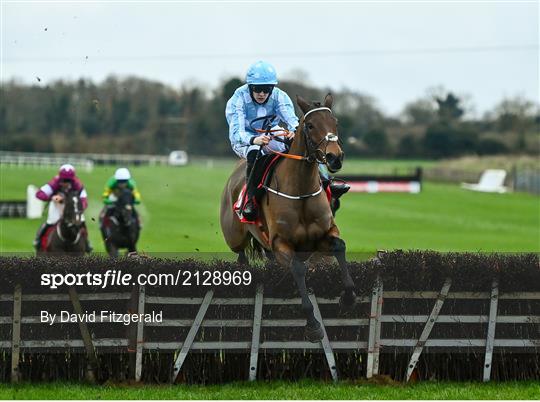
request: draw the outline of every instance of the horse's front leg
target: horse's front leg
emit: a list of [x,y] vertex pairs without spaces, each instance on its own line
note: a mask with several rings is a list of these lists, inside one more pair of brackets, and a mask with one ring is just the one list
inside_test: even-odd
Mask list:
[[341,293],[340,304],[346,306],[353,306],[356,301],[356,295],[354,291],[355,286],[348,269],[346,258],[346,244],[344,240],[339,237],[339,232],[335,226],[328,232],[326,237],[319,243],[318,251],[326,252],[336,257],[341,271],[342,283],[344,287],[344,291]]
[[303,261],[299,260],[296,256],[293,246],[287,242],[277,237],[273,242],[272,252],[280,265],[287,267],[291,270],[301,297],[302,304],[302,308],[307,320],[305,331],[305,337],[311,342],[319,342],[323,337],[323,333],[321,325],[314,315],[313,310],[313,306],[309,298],[305,280],[307,268]]

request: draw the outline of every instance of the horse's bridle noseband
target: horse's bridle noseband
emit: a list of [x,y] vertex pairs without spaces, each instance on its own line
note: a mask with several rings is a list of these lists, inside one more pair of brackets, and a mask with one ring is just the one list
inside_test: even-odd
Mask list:
[[[329,142],[338,142],[339,140],[337,134],[329,132],[316,144],[307,133],[306,121],[306,117],[310,114],[317,111],[329,111],[333,116],[333,113],[331,109],[327,107],[319,107],[310,110],[303,115],[302,122],[303,125],[302,130],[303,134],[306,145],[306,150],[307,154],[306,161],[319,163],[326,164],[326,149]],[[325,142],[324,150],[320,147],[323,142]]]
[[[310,163],[319,163],[326,164],[326,148],[329,142],[338,142],[339,140],[336,134],[328,132],[324,138],[315,145],[311,138],[307,133],[307,130],[305,126],[305,118],[311,113],[318,111],[328,111],[333,115],[331,109],[327,107],[317,107],[305,113],[301,120],[303,133],[306,147],[307,156],[300,157],[296,155],[295,159],[303,160]],[[267,191],[286,198],[296,200],[300,200],[318,196],[323,190],[322,183],[320,183],[318,190],[312,193],[295,196],[280,192],[271,188],[266,185],[263,186]],[[324,151],[319,146],[326,140]],[[286,157],[288,155],[277,152],[273,152]]]
[[[70,197],[73,204],[74,211],[73,212],[78,223],[75,223],[71,221],[65,223],[68,228],[70,229],[75,226],[77,230],[77,234],[74,240],[69,243],[72,245],[78,243],[81,237],[81,232],[82,222],[80,218],[82,213],[79,210],[79,204],[78,206],[79,199],[77,196],[73,196],[68,193],[64,193],[64,200]],[[66,242],[65,238],[61,232],[61,226],[59,223],[56,227],[57,234],[61,241]]]

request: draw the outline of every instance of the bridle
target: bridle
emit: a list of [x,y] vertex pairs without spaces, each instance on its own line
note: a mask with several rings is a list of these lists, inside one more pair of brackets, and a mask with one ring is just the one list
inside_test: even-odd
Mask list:
[[[67,228],[70,229],[74,227],[78,230],[75,238],[75,240],[68,242],[72,245],[78,243],[80,239],[81,235],[81,228],[82,224],[80,220],[81,218],[81,213],[82,213],[79,209],[79,199],[77,196],[73,195],[69,192],[65,194],[65,198],[70,198],[73,206],[73,213],[75,217],[76,222],[80,222],[75,224],[71,219],[68,221],[64,221],[65,216],[62,217],[62,220]],[[56,227],[56,231],[58,236],[63,242],[67,241],[61,232],[61,226],[59,223]],[[66,212],[64,208],[64,213]]]
[[[116,226],[129,228],[132,224],[134,219],[133,212],[133,200],[131,192],[126,192],[126,190],[122,190],[124,191],[118,198],[114,205],[114,209],[113,214],[110,218]],[[119,218],[122,220],[122,224],[120,223]],[[126,195],[128,199],[126,201]]]
[[[306,112],[299,122],[306,146],[306,151],[307,155],[293,155],[276,151],[270,150],[273,153],[281,156],[287,158],[311,163],[326,164],[326,148],[330,142],[339,142],[337,134],[329,132],[316,144],[308,134],[305,119],[309,114],[320,111],[328,111],[333,115],[332,110],[327,107],[317,107]],[[318,196],[323,190],[322,183],[319,183],[319,189],[312,193],[300,195],[290,195],[271,188],[266,185],[263,186],[267,191],[282,197],[293,200],[300,200]],[[253,129],[257,132],[270,134],[274,137],[290,135],[290,131],[283,129]],[[285,142],[277,137],[272,139]],[[324,141],[324,150],[320,148]],[[275,132],[281,132],[281,134],[271,134]]]
[[[316,144],[307,133],[307,129],[305,120],[308,115],[314,112],[321,111],[329,111],[333,116],[332,110],[327,107],[318,107],[310,110],[303,116],[302,121],[302,131],[306,145],[306,149],[307,153],[306,161],[312,163],[319,163],[326,164],[326,151],[327,147],[330,142],[338,142],[338,138],[337,134],[329,132]],[[323,142],[325,143],[324,150],[320,147]]]
[[[315,163],[326,164],[326,151],[327,147],[330,142],[339,142],[339,137],[334,133],[329,132],[317,143],[314,142],[308,134],[305,120],[309,114],[320,111],[329,111],[333,116],[333,113],[331,109],[327,107],[317,107],[306,112],[299,122],[306,146],[306,151],[307,155],[296,155],[270,150],[273,153],[289,159],[304,161],[311,163]],[[259,133],[265,133],[271,135],[273,139],[280,142],[284,142],[284,140],[275,137],[285,136],[291,133],[289,130],[283,129],[253,129]],[[272,119],[276,116],[265,116],[268,118]],[[320,148],[324,142],[324,149]],[[259,118],[254,120],[255,121],[263,118]]]

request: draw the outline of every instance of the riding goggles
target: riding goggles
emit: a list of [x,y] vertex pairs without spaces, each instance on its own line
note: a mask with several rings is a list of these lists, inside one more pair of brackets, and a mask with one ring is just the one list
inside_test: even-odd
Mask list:
[[252,84],[249,86],[251,91],[255,93],[259,93],[263,92],[263,93],[267,94],[271,93],[274,87],[274,85],[268,84]]

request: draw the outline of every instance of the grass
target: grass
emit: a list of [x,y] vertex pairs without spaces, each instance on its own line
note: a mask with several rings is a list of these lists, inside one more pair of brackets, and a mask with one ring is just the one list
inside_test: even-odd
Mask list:
[[[343,197],[342,207],[337,216],[337,222],[350,253],[372,253],[378,249],[431,249],[440,251],[535,252],[540,249],[540,210],[539,197],[525,193],[503,194],[488,194],[466,191],[455,185],[426,182],[420,194],[348,194]],[[144,203],[138,208],[144,224],[138,248],[149,253],[178,252],[201,254],[228,252],[219,224],[219,201],[223,186],[234,165],[232,161],[215,161],[212,166],[204,163],[193,163],[186,167],[135,167],[131,169],[142,193]],[[42,185],[54,175],[56,169],[2,167],[0,199],[24,199],[27,184]],[[113,174],[115,167],[96,167],[91,173],[79,172],[89,192],[89,209],[86,214],[91,239],[96,252],[103,252],[104,248],[98,228],[98,216],[102,205],[100,197],[106,179]],[[32,252],[31,244],[40,220],[2,219],[0,223],[0,252]],[[390,166],[411,167],[432,162],[413,161],[396,162],[347,160],[345,173],[376,170]]]
[[235,383],[220,385],[188,386],[184,385],[116,385],[94,386],[75,383],[46,383],[11,385],[0,383],[0,399],[138,399],[142,400],[155,399],[194,399],[198,400],[217,399],[221,400],[230,399],[252,400],[257,399],[314,399],[319,400],[346,399],[350,400],[371,399],[490,399],[540,399],[540,382],[465,383],[437,382],[425,382],[407,385],[377,385],[373,384],[340,382],[336,384],[306,380],[299,382],[282,382]]

